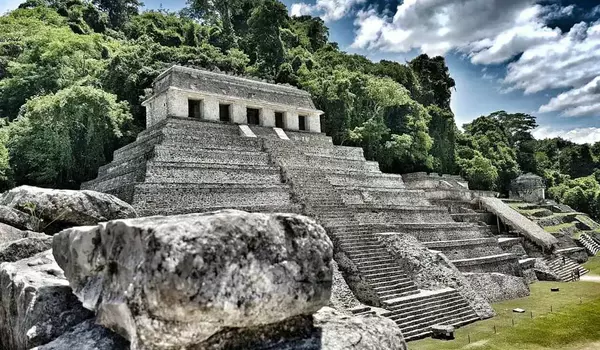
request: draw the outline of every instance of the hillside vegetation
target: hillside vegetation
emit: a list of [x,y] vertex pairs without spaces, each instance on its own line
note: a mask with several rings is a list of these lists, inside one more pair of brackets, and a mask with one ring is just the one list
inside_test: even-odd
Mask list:
[[286,7],[277,0],[188,0],[188,7],[178,13],[163,11],[141,11],[138,0],[28,0],[14,11],[0,17],[0,116],[4,119],[0,133],[0,187],[4,189],[21,184],[77,189],[81,182],[94,178],[98,167],[110,161],[113,150],[132,141],[145,124],[145,113],[140,103],[148,96],[153,79],[167,67],[176,64],[261,78],[273,82],[297,86],[310,92],[318,108],[324,110],[323,131],[332,136],[335,143],[363,147],[367,158],[379,161],[383,171],[401,173],[420,171],[460,174],[470,181],[473,188],[506,192],[510,180],[522,172],[533,172],[546,177],[552,197],[599,218],[600,188],[597,172],[600,145],[577,145],[561,139],[535,140],[530,133],[536,126],[535,118],[529,114],[499,111],[479,118],[464,126],[464,132],[457,130],[449,100],[455,85],[443,58],[421,55],[406,63],[388,61],[372,62],[364,57],[343,52],[328,37],[328,29],[321,19],[308,16],[289,17]]

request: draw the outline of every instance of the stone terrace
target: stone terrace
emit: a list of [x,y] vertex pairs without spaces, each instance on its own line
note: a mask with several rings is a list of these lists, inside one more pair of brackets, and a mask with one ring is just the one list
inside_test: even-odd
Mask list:
[[134,205],[140,215],[163,215],[210,211],[225,208],[264,212],[284,211],[289,212],[299,212],[300,208],[291,201],[289,185],[283,183],[279,168],[271,163],[269,154],[263,151],[261,139],[240,137],[238,125],[203,122],[181,118],[168,118],[139,134],[135,142],[114,152],[114,161],[99,169],[98,178],[82,185],[82,189],[91,189],[112,194]]
[[[414,235],[428,245],[449,255],[463,271],[496,271],[503,265],[506,273],[517,273],[512,254],[497,254],[495,258],[474,259],[474,252],[487,249],[488,233],[480,226],[470,223],[455,223],[445,209],[431,205],[421,190],[406,190],[401,176],[381,173],[377,163],[366,161],[361,148],[334,146],[330,138],[323,134],[289,131],[252,125],[243,130],[242,126],[171,117],[154,125],[140,134],[135,142],[115,152],[113,162],[100,169],[98,178],[85,184],[84,188],[112,193],[129,202],[143,215],[187,213],[229,208],[256,211],[302,212],[315,218],[326,228],[337,250],[349,257],[360,276],[375,293],[376,299],[373,303],[388,310],[386,315],[399,324],[408,340],[428,336],[433,324],[452,324],[458,326],[477,320],[477,314],[457,290],[420,291],[377,238],[376,233],[400,232]],[[468,242],[468,248],[455,244],[457,240],[463,245]]]

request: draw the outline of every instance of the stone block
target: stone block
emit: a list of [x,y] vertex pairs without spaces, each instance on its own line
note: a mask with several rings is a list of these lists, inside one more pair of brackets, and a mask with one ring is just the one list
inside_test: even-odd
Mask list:
[[254,327],[279,322],[292,317],[312,314],[329,302],[332,280],[332,245],[323,228],[308,218],[291,214],[252,214],[239,211],[227,210],[213,213],[112,221],[95,226],[72,228],[55,235],[53,245],[54,254],[59,265],[63,267],[75,293],[88,308],[96,310],[98,323],[117,331],[131,341],[133,349],[149,348],[158,349],[181,348],[199,343],[228,327]]

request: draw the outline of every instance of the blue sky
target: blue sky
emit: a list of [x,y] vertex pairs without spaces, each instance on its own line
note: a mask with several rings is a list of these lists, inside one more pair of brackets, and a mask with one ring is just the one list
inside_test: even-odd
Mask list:
[[[406,62],[422,52],[432,55],[443,55],[456,82],[451,104],[458,126],[484,114],[502,109],[513,112],[526,112],[537,116],[540,127],[535,132],[536,137],[562,136],[577,142],[600,142],[600,2],[596,0],[581,1],[561,0],[283,0],[292,15],[307,14],[323,18],[330,29],[330,40],[337,42],[344,51],[362,54],[375,61],[383,59]],[[148,9],[164,8],[176,11],[185,6],[185,0],[166,1],[146,0],[145,4]],[[1,0],[0,12],[16,7],[20,0]]]

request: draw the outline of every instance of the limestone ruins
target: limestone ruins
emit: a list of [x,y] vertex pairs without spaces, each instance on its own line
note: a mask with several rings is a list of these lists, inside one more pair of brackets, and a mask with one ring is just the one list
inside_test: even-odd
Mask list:
[[526,296],[533,281],[564,278],[554,262],[565,256],[577,266],[578,257],[566,255],[569,242],[558,239],[490,192],[472,191],[461,177],[421,173],[399,175],[382,173],[377,163],[365,159],[361,148],[334,145],[331,138],[320,132],[320,115],[308,93],[292,87],[269,84],[239,77],[175,66],[162,73],[154,83],[154,95],[144,103],[147,109],[147,127],[134,142],[114,152],[114,160],[99,169],[97,178],[82,185],[83,191],[52,190],[23,186],[5,193],[0,200],[0,349],[66,350],[77,344],[80,349],[332,349],[404,349],[408,341],[430,336],[432,326],[460,326],[494,316],[490,302]]

